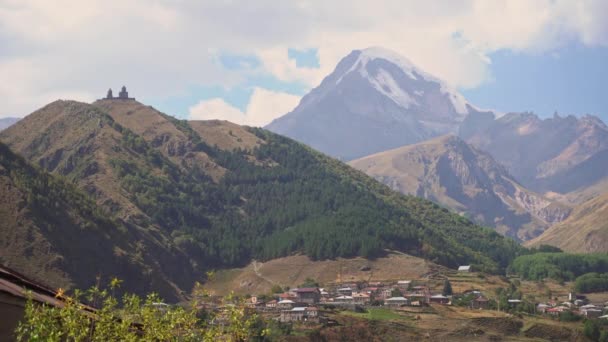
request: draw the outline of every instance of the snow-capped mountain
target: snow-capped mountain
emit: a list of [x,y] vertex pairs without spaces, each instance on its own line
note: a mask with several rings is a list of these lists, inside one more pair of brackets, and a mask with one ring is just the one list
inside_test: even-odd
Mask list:
[[466,101],[463,96],[444,82],[420,69],[407,59],[390,50],[375,47],[362,50],[355,50],[340,61],[334,71],[322,81],[320,85],[305,96],[293,111],[273,121],[266,127],[270,130],[294,138],[330,155],[348,160],[393,148],[421,141],[444,134],[457,132],[459,125],[469,113],[478,111]]

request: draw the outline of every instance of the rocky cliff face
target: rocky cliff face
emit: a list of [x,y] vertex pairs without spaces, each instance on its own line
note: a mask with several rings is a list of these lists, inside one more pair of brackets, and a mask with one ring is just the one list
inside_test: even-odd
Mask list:
[[421,141],[444,134],[457,132],[459,125],[467,115],[477,111],[456,91],[440,80],[418,68],[405,58],[381,47],[354,51],[340,61],[334,71],[324,79],[322,83],[303,98],[298,106],[291,112],[275,120],[266,127],[270,130],[293,138],[332,156],[348,160],[393,148]]
[[495,227],[497,231],[520,240],[527,240],[538,235],[551,225],[566,219],[571,208],[525,188],[516,181],[503,166],[499,164],[489,155],[470,146],[456,136],[445,136],[428,141],[372,155],[350,162],[351,165],[363,171],[396,190],[430,199],[472,218],[481,224]]
[[[468,117],[460,127],[460,136],[476,147],[489,153],[498,161],[506,166],[510,173],[525,186],[535,191],[543,193],[556,193],[569,196],[572,201],[580,201],[602,192],[608,173],[608,128],[598,117],[588,116],[578,118],[571,116],[564,117],[556,116],[544,120],[531,113],[512,113],[496,119],[488,115]],[[596,191],[593,187],[603,188]]]

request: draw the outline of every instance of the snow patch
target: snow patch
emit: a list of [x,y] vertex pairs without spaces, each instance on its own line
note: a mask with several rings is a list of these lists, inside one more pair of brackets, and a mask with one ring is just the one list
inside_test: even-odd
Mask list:
[[[411,61],[395,52],[381,47],[372,47],[361,50],[359,57],[353,64],[351,68],[338,78],[336,85],[340,83],[344,76],[356,70],[373,84],[375,88],[379,90],[401,106],[408,109],[410,105],[417,103],[398,84],[387,72],[382,73],[383,70],[375,77],[370,76],[366,69],[367,63],[375,59],[382,59],[394,64],[400,68],[407,76],[414,80],[423,80],[436,83],[440,85],[440,90],[443,94],[447,95],[457,113],[463,115],[468,114],[467,101],[457,90],[443,81],[415,66]],[[378,86],[379,83],[387,84],[391,92],[387,95],[387,91]],[[421,96],[424,92],[415,92],[416,95]]]
[[416,105],[418,104],[407,92],[403,90],[393,78],[390,73],[384,70],[385,69],[380,69],[377,74],[373,77],[368,77],[370,82],[376,90],[388,97],[400,106],[407,109],[412,105]]

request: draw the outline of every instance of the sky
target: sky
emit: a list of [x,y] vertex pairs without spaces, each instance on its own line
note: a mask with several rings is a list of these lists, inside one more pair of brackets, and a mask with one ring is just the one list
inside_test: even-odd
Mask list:
[[608,100],[605,83],[608,70],[608,0],[521,0],[371,1],[349,0],[320,1],[152,0],[0,0],[0,117],[23,116],[57,99],[71,99],[89,102],[104,96],[109,87],[116,92],[125,84],[132,96],[169,114],[185,119],[224,119],[247,125],[262,126],[293,109],[302,97],[332,71],[339,60],[352,50],[381,45],[404,55],[421,68],[459,89],[469,101],[479,107],[501,111],[533,111],[544,117],[554,114],[595,114],[608,121]]

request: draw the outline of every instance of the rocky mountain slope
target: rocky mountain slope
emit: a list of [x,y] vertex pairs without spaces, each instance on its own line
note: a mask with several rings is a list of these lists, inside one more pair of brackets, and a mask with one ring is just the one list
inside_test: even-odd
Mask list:
[[480,224],[493,227],[501,233],[519,240],[527,240],[537,236],[552,224],[563,220],[569,214],[570,208],[524,188],[499,164],[488,154],[472,147],[456,136],[448,135],[424,142],[379,153],[349,162],[349,164],[388,185],[395,190],[429,199],[468,216]]
[[[91,104],[68,101],[56,101],[31,114],[0,134],[0,140],[34,164],[70,182],[93,199],[101,212],[137,234],[136,238],[125,236],[120,242],[132,247],[126,248],[140,264],[139,273],[159,275],[169,287],[156,287],[165,297],[176,298],[186,292],[205,270],[245,265],[253,259],[265,260],[302,252],[314,259],[357,256],[372,257],[382,255],[385,249],[397,250],[429,259],[440,264],[453,267],[463,263],[473,263],[481,269],[494,270],[506,266],[510,259],[521,251],[515,242],[478,226],[427,201],[397,194],[362,173],[296,142],[261,129],[254,129],[219,121],[195,122],[180,121],[133,100],[101,100]],[[68,246],[97,240],[86,235],[75,235]],[[91,273],[96,271],[99,261],[88,263]],[[146,252],[156,259],[145,259]],[[78,271],[61,268],[68,273]]]
[[379,47],[353,51],[340,61],[334,71],[323,80],[321,84],[304,97],[293,111],[271,122],[266,128],[274,132],[285,135],[307,144],[320,151],[345,160],[350,160],[374,153],[421,141],[444,134],[457,132],[459,125],[467,115],[477,111],[456,91],[438,79],[416,67],[411,62],[391,51]]
[[608,192],[583,203],[575,208],[569,218],[563,222],[550,228],[537,238],[529,242],[529,246],[538,246],[542,244],[552,245],[560,248],[565,251],[580,253],[608,253]]
[[556,114],[553,118],[541,119],[532,113],[511,113],[496,119],[490,114],[480,114],[469,116],[461,126],[460,135],[468,142],[480,149],[489,152],[496,160],[505,165],[511,174],[525,186],[535,191],[576,203],[580,202],[602,193],[608,189],[608,128],[599,118],[592,116],[577,118],[573,116],[561,117]]

